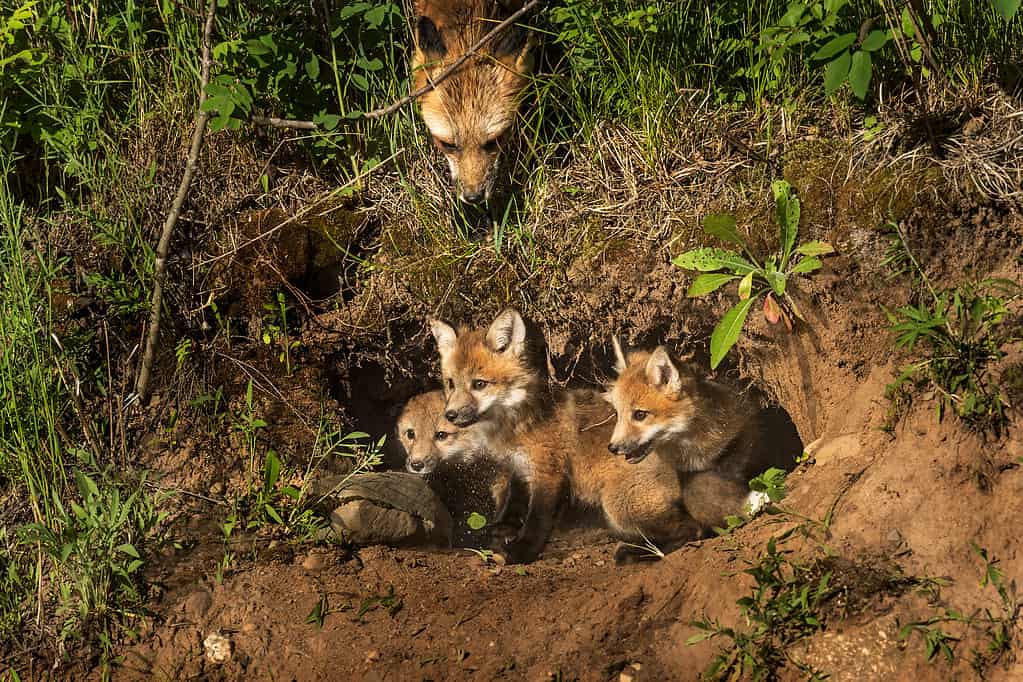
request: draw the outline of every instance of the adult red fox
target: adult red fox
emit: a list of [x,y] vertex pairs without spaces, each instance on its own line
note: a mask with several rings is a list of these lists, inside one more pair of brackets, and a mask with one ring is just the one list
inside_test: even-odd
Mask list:
[[[533,40],[527,31],[513,25],[504,30],[419,100],[420,111],[435,145],[446,156],[460,200],[469,204],[479,204],[490,199],[500,172],[500,159],[513,134],[522,95],[534,67]],[[413,88],[418,89],[430,83],[498,24],[522,6],[522,2],[510,0],[417,0],[413,59]]]

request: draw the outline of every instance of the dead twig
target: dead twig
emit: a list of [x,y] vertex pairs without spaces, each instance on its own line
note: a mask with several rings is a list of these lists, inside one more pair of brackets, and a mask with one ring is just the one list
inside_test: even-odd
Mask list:
[[442,82],[456,71],[469,59],[494,38],[539,4],[539,0],[530,0],[506,19],[498,24],[482,38],[426,85],[403,98],[386,107],[362,114],[364,118],[375,119],[391,114],[407,104],[412,102],[434,89]]
[[306,130],[318,130],[319,126],[315,122],[309,121],[286,119],[277,118],[275,117],[251,116],[250,121],[255,124],[287,129]]
[[148,328],[135,392],[140,405],[146,395],[159,333],[164,278],[166,274],[166,264],[172,235],[197,168],[198,158],[210,114],[203,110],[211,63],[211,37],[213,29],[217,0],[209,0],[203,36],[200,85],[196,120],[185,170],[175,198],[164,224],[156,252],[153,295]]

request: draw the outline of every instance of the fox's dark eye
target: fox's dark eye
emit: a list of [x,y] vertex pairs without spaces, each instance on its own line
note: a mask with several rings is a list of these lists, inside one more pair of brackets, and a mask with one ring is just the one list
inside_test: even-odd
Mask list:
[[437,431],[434,435],[434,436],[436,440],[441,441],[446,440],[449,434],[447,432],[441,431]]
[[494,138],[484,143],[482,147],[485,152],[493,154],[499,152],[499,142],[498,138]]
[[458,146],[454,143],[438,138],[434,138],[439,148],[445,152],[453,152],[458,150]]
[[480,379],[474,379],[471,385],[472,389],[477,391],[482,390],[488,386],[490,382]]
[[454,383],[452,379],[447,377],[446,381],[448,390],[453,390],[454,388]]
[[633,421],[642,421],[649,415],[648,411],[642,410],[634,410],[632,414]]
[[415,438],[415,431],[412,429],[407,429],[405,433],[406,436],[408,440],[414,440]]

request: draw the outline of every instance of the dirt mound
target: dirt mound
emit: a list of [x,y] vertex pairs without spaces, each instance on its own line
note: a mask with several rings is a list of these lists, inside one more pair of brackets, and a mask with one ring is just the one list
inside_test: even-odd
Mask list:
[[[1012,642],[1021,635],[1015,586],[1023,571],[1020,537],[1011,520],[1023,514],[1023,443],[1013,429],[999,440],[985,437],[953,418],[935,419],[936,395],[921,394],[895,418],[884,392],[899,366],[878,304],[892,307],[910,299],[909,287],[878,284],[885,241],[849,239],[843,252],[801,295],[810,326],[794,336],[756,320],[739,345],[741,361],[725,372],[737,381],[740,374],[787,410],[808,447],[808,459],[788,478],[789,494],[777,510],[721,537],[692,544],[656,563],[614,567],[611,538],[602,530],[565,521],[537,563],[522,567],[500,566],[463,550],[297,548],[287,544],[251,541],[232,570],[218,573],[219,552],[194,552],[164,562],[163,589],[139,644],[127,649],[114,677],[123,679],[200,677],[214,679],[694,679],[716,661],[725,668],[752,654],[784,678],[800,679],[815,669],[837,680],[967,678],[973,670],[984,679],[1009,680],[1023,675]],[[604,329],[623,319],[613,300],[656,311],[636,323],[639,340],[683,338],[696,346],[709,327],[700,317],[668,322],[669,304],[681,306],[679,274],[661,262],[644,275],[604,288],[583,286],[569,295],[597,297],[585,311],[590,329]],[[936,279],[968,262],[977,274],[1019,278],[1019,215],[965,211],[945,218],[946,244],[921,259]],[[334,399],[386,425],[386,408],[422,387],[420,383],[378,359],[333,366]],[[544,318],[540,324],[552,333],[551,356],[568,378],[600,377],[610,364],[599,348],[565,331],[582,322]],[[977,259],[973,249],[956,261],[957,245],[973,227],[984,244],[999,239],[998,258]],[[311,359],[324,352],[331,312],[302,337]],[[216,632],[231,641],[227,662],[211,662],[203,641]],[[924,245],[931,220],[915,212],[904,225],[912,240]],[[402,328],[405,347],[422,345],[413,320]],[[424,370],[432,360],[419,356],[394,361]],[[1011,371],[1015,349],[1001,371]]]

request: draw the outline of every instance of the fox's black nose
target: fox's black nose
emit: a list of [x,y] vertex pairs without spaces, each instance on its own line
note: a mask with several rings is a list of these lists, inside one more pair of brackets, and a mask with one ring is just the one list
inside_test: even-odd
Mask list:
[[410,469],[415,472],[421,472],[424,467],[424,463],[421,461],[410,461],[409,464]]
[[619,445],[613,442],[608,444],[608,450],[613,454],[619,454],[619,449],[620,451]]
[[445,413],[445,418],[450,422],[454,423],[458,416],[457,411],[453,410],[447,410]]
[[478,204],[482,202],[484,198],[484,193],[481,191],[463,191],[461,194],[461,200],[466,203],[471,204]]

